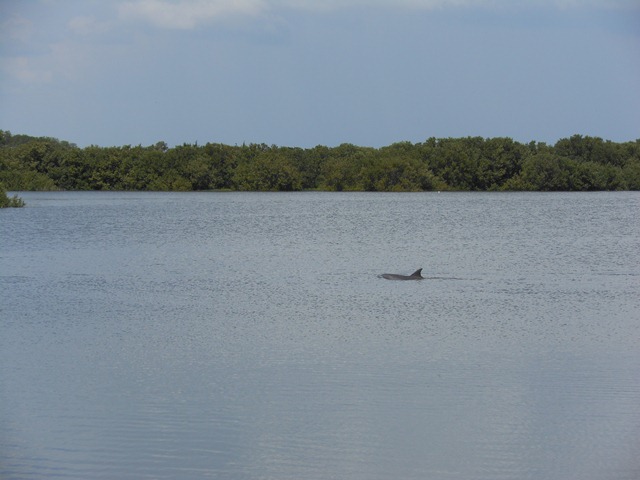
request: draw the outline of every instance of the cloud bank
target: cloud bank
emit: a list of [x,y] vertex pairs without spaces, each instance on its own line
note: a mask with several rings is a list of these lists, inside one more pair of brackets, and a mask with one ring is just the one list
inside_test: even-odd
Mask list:
[[201,24],[232,15],[256,15],[265,11],[268,7],[267,2],[260,0],[184,0],[180,1],[156,0],[139,0],[137,1],[125,2],[119,6],[119,13],[121,17],[130,20],[144,20],[160,28],[191,29]]
[[574,8],[638,8],[637,0],[523,0],[514,4],[513,0],[133,0],[121,3],[118,8],[121,19],[145,21],[159,28],[182,29],[190,29],[232,16],[256,16],[284,9],[315,12],[332,11],[348,8],[374,8],[430,10],[456,8],[538,8],[538,7],[567,9]]

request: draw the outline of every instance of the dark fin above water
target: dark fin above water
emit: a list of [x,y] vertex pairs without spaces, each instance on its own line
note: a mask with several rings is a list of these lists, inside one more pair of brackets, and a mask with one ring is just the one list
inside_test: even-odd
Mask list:
[[419,280],[425,278],[421,276],[422,267],[410,275],[393,274],[385,273],[379,276],[389,280]]

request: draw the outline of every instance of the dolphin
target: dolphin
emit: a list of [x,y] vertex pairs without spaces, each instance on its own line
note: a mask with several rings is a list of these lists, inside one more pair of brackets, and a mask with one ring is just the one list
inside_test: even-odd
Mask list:
[[385,279],[392,280],[421,280],[425,278],[421,276],[422,267],[410,275],[391,274],[387,273],[382,274],[381,277]]

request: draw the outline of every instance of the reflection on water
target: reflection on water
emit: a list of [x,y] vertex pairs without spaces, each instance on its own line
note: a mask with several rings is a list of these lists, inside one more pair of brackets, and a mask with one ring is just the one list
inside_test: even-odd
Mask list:
[[[639,309],[640,249],[639,194],[633,193],[579,194],[258,194],[24,193],[28,208],[0,213],[0,477],[5,478],[367,478],[494,478],[633,479],[639,478],[640,398]],[[377,277],[384,271],[412,272],[422,266],[426,281],[388,282]]]

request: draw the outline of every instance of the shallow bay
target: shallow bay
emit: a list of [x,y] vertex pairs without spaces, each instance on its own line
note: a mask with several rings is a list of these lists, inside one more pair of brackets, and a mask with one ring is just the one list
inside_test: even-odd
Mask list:
[[[388,479],[528,479],[637,479],[640,475],[640,375],[640,193],[600,193],[223,193],[23,192],[26,208],[0,211],[0,478],[71,478]],[[392,283],[377,276],[384,272],[409,274],[422,266],[425,281]]]

